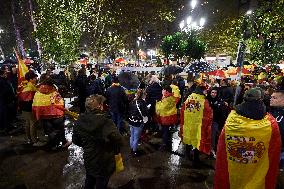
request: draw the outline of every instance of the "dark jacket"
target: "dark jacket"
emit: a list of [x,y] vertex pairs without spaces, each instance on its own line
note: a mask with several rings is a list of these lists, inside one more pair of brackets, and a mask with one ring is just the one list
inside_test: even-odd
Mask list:
[[209,92],[209,95],[207,97],[208,100],[211,108],[213,109],[213,122],[214,122],[218,123],[219,127],[219,129],[223,128],[226,118],[227,120],[228,112],[223,101],[218,96],[214,98],[211,97]]
[[232,88],[228,86],[223,86],[221,87],[220,88],[220,98],[229,104],[232,104],[234,100],[234,92]]
[[143,118],[140,113],[137,107],[136,102],[137,101],[137,103],[143,116],[148,116],[148,112],[146,102],[142,99],[138,99],[138,100],[134,100],[130,103],[129,110],[129,115],[128,120],[130,125],[135,126],[141,126],[139,125],[144,124],[143,122]]
[[284,143],[283,145],[284,141],[284,108],[282,107],[271,107],[270,110],[270,112],[274,118],[275,118],[278,123],[281,136],[282,144],[282,152],[284,152]]
[[87,92],[86,88],[87,84],[87,76],[85,75],[78,75],[76,79],[75,80],[75,85],[77,89],[79,97],[80,98],[86,98],[87,96]]
[[126,94],[124,90],[121,86],[117,85],[113,85],[107,89],[106,93],[107,103],[109,107],[109,111],[113,113],[118,113],[123,114],[126,112],[128,105],[128,99]]
[[90,95],[96,94],[100,95],[104,95],[104,84],[102,80],[100,79],[95,79],[97,80],[92,80],[88,83],[87,88],[87,93],[88,97]]
[[75,144],[83,148],[84,153],[83,155],[85,168],[87,173],[95,177],[99,176],[108,177],[115,171],[115,161],[114,157],[119,151],[119,147],[123,144],[121,135],[120,135],[113,122],[107,115],[106,113],[97,110],[97,111],[88,112],[80,115],[80,116],[74,127],[74,131],[73,135],[72,140]]
[[162,88],[160,84],[156,82],[154,83],[153,83],[146,88],[146,99],[145,99],[147,104],[151,104],[153,105],[157,102],[155,101],[160,101],[162,98]]
[[15,94],[13,88],[11,84],[6,78],[0,77],[0,105],[9,105],[13,103],[15,99]]
[[156,102],[161,100],[162,98],[162,88],[160,84],[156,82],[153,83],[146,88],[146,98],[145,100],[147,104],[151,104],[151,106],[149,112],[152,117],[155,113],[155,108]]

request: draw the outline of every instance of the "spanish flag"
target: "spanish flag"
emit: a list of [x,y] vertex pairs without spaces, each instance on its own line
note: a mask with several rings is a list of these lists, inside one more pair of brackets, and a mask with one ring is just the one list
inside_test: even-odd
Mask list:
[[181,113],[181,124],[180,133],[182,140],[184,144],[192,145],[193,147],[206,154],[210,154],[211,148],[211,128],[213,116],[213,112],[210,106],[208,101],[205,96],[200,94],[192,93],[185,102],[182,108]]
[[65,109],[64,108],[64,101],[60,95],[52,86],[42,85],[41,85],[39,89],[40,90],[36,92],[34,97],[32,106],[32,110],[37,120],[42,119],[50,119],[63,117]]
[[181,97],[179,87],[175,85],[174,86],[173,84],[169,86],[172,88],[173,95],[176,99],[176,103],[177,102],[179,101]]
[[23,84],[23,88],[20,92],[18,97],[19,99],[19,101],[32,101],[35,94],[37,90],[36,86],[30,82],[26,83],[24,86]]
[[18,61],[18,90],[20,93],[23,88],[23,85],[26,83],[25,79],[25,75],[29,70],[28,68],[25,64],[23,59],[21,58],[16,50],[14,50]]
[[219,139],[215,171],[214,188],[217,189],[275,189],[280,157],[281,141],[278,125],[275,119],[269,114],[262,120],[253,120],[237,114],[236,111],[232,111],[227,119],[227,120]]
[[168,126],[173,125],[177,123],[177,114],[176,101],[175,97],[171,94],[171,95],[164,98],[160,101],[156,103],[156,113],[158,120],[161,125],[166,125]]

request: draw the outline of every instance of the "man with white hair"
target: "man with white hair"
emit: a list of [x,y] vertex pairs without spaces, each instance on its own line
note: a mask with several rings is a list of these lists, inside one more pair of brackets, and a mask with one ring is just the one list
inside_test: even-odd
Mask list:
[[87,98],[85,103],[86,109],[86,113],[81,114],[77,121],[74,127],[73,138],[73,143],[83,148],[84,154],[84,163],[86,171],[85,189],[93,189],[95,185],[97,189],[106,189],[109,179],[116,169],[115,156],[119,151],[120,146],[123,144],[122,137],[116,128],[114,122],[109,118],[108,113],[103,110],[103,105],[106,97],[99,95],[92,95]]

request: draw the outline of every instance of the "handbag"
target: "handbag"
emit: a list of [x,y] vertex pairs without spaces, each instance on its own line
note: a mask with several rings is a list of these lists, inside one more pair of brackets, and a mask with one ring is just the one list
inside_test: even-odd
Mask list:
[[117,154],[115,156],[116,169],[115,172],[117,173],[123,171],[124,169],[123,159],[122,158],[121,153]]
[[141,111],[137,102],[137,99],[136,101],[136,105],[139,112],[143,119],[143,123],[147,123],[148,121],[148,117],[147,116],[143,116]]

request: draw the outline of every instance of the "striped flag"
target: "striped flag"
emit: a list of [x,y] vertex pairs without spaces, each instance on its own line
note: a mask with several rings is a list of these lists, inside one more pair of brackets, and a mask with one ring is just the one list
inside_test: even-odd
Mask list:
[[188,98],[184,104],[181,111],[181,124],[180,133],[182,140],[184,144],[192,145],[193,147],[206,154],[210,154],[211,148],[211,128],[213,117],[213,112],[210,106],[208,101],[205,96],[200,94],[192,93]]
[[160,101],[156,103],[156,110],[157,118],[160,124],[165,125],[171,125],[176,124],[178,120],[177,117],[176,98],[172,95],[169,96],[164,98]]
[[255,120],[247,118],[237,114],[236,111],[232,111],[227,119],[226,123],[219,139],[215,171],[214,188],[219,189],[275,189],[279,163],[280,159],[281,141],[280,134],[277,122],[271,115],[267,115],[263,120]]
[[29,70],[27,66],[25,64],[23,59],[19,56],[18,52],[14,49],[18,62],[18,92],[20,92],[21,91],[23,87],[23,83],[25,82],[25,75]]

